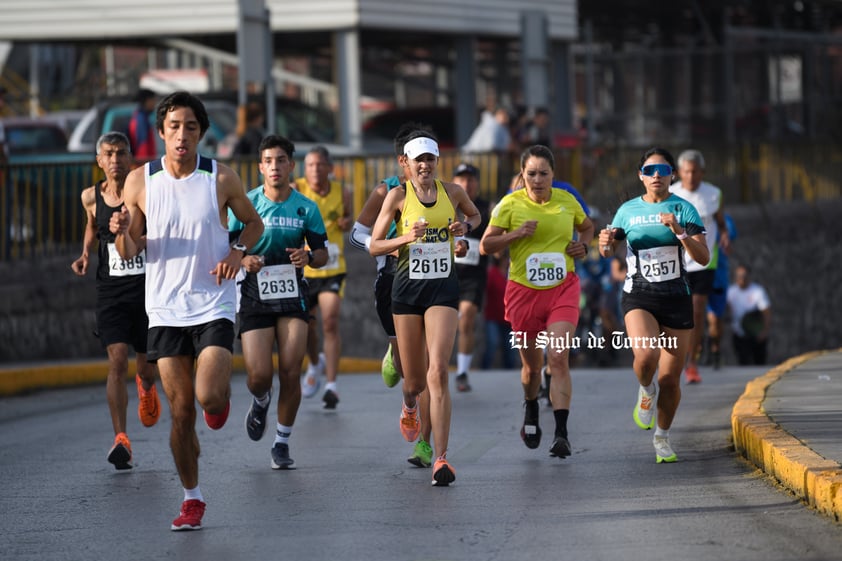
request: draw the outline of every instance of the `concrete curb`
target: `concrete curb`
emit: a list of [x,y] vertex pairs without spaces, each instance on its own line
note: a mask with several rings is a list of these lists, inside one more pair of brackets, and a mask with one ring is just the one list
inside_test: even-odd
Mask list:
[[748,383],[744,392],[733,407],[731,416],[732,432],[736,450],[764,472],[770,475],[813,507],[838,521],[842,519],[842,467],[837,462],[823,458],[787,432],[766,415],[763,404],[768,388],[795,367],[830,351],[817,351],[804,354],[790,359]]
[[[0,396],[11,396],[41,389],[66,387],[105,382],[109,368],[107,360],[97,361],[65,363],[24,365],[0,368]],[[380,372],[381,361],[376,359],[341,357],[339,365],[340,374]],[[245,364],[241,353],[233,356],[233,372],[245,372]],[[133,380],[136,372],[134,361],[130,359],[128,379]],[[277,369],[277,355],[273,355],[273,361]]]

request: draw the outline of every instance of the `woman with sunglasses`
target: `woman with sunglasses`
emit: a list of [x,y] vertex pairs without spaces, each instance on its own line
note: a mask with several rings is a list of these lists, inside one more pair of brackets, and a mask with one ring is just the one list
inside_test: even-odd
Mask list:
[[[618,209],[611,224],[599,233],[600,253],[605,257],[625,255],[628,267],[622,295],[622,304],[627,332],[627,344],[632,347],[634,357],[633,368],[640,385],[632,418],[640,429],[649,430],[656,424],[655,410],[657,407],[657,426],[653,440],[657,463],[678,461],[670,444],[669,431],[680,401],[680,378],[693,327],[693,303],[687,282],[683,258],[685,252],[698,263],[705,264],[710,260],[703,223],[696,210],[689,202],[669,192],[675,168],[674,158],[666,149],[654,147],[644,153],[640,161],[638,176],[646,191],[642,196],[629,200]],[[657,385],[653,379],[658,371]]]
[[[521,156],[521,175],[526,187],[505,196],[495,208],[480,245],[483,254],[495,254],[509,247],[511,263],[504,299],[505,319],[511,323],[513,332],[512,345],[518,347],[522,361],[521,378],[525,402],[524,422],[521,429],[521,437],[528,448],[535,449],[541,444],[538,398],[545,347],[552,376],[549,392],[556,425],[550,455],[563,458],[571,454],[567,425],[572,393],[569,365],[570,341],[575,331],[579,316],[580,287],[573,260],[584,258],[594,234],[594,226],[575,197],[564,190],[552,188],[554,158],[550,149],[539,144],[526,149]],[[579,240],[573,241],[574,231],[579,232]]]

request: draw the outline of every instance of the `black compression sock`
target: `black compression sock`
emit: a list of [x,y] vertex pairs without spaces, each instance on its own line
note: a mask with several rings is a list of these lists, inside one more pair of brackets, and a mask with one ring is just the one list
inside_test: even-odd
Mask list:
[[559,436],[567,439],[567,422],[570,410],[566,409],[553,410],[556,425],[555,432],[555,436]]

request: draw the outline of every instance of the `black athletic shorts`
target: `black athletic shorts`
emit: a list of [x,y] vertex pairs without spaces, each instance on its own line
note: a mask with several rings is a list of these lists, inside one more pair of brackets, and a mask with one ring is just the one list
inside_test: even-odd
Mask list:
[[399,302],[392,302],[392,309],[394,315],[418,315],[423,316],[427,309],[434,306],[440,306],[451,307],[458,310],[459,304],[459,300],[453,300],[427,305],[428,304],[416,305]]
[[482,307],[484,299],[487,279],[485,274],[480,275],[465,275],[459,277],[459,301],[469,301],[475,304],[479,311]]
[[394,263],[390,265],[387,259],[387,265],[383,268],[379,270],[374,285],[375,303],[376,311],[382,327],[389,337],[395,337],[396,335],[392,311],[392,288],[394,277]]
[[308,323],[310,315],[308,311],[290,311],[292,312],[262,314],[254,313],[238,313],[238,337],[241,337],[243,333],[252,330],[270,328],[275,328],[277,324],[277,320],[281,318],[298,318]]
[[136,353],[146,353],[147,346],[148,319],[143,301],[125,303],[109,303],[98,301],[96,311],[96,333],[105,349],[112,344],[121,343],[130,344]]
[[323,278],[307,278],[308,290],[308,306],[311,311],[318,306],[318,295],[322,292],[332,292],[340,295],[340,297],[344,296],[344,289],[345,273]]
[[635,309],[642,309],[652,314],[660,326],[676,329],[692,329],[694,325],[693,318],[693,304],[691,295],[655,295],[623,292],[621,303],[624,315]]
[[700,271],[690,272],[686,272],[686,277],[691,293],[701,295],[710,295],[713,291],[716,272],[713,268]]
[[148,341],[147,362],[155,362],[161,358],[179,356],[188,356],[197,357],[204,348],[214,346],[226,348],[229,352],[233,352],[234,330],[234,325],[229,319],[220,319],[196,326],[176,327],[163,326],[149,328]]

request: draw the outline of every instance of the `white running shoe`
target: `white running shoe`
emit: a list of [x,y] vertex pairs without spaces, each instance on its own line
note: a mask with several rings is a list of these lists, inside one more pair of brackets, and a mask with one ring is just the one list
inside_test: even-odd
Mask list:
[[639,392],[638,399],[633,412],[633,418],[638,427],[644,430],[648,430],[653,429],[655,422],[656,394],[648,394],[643,386],[639,386]]
[[306,398],[310,398],[317,394],[321,386],[321,381],[324,374],[324,367],[321,360],[322,354],[318,363],[314,366],[308,366],[306,373],[301,383],[302,395]]
[[653,444],[656,451],[656,463],[669,463],[676,462],[678,459],[676,454],[671,447],[668,437],[656,436],[653,439]]

